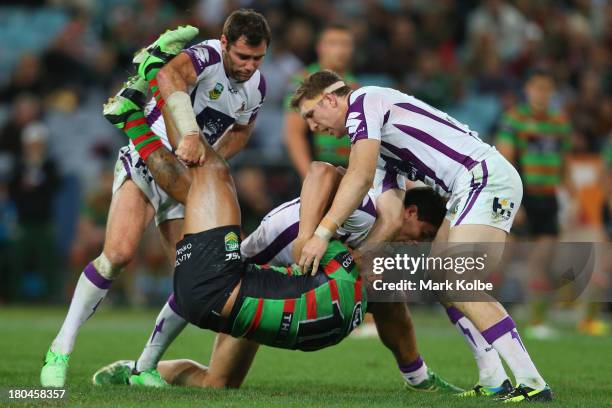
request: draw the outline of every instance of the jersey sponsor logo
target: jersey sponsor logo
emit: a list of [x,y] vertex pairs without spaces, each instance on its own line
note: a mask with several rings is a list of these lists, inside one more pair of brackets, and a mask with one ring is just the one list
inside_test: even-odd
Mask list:
[[222,134],[235,122],[235,118],[224,113],[209,106],[207,106],[196,116],[196,120],[203,132],[205,137],[209,144],[213,145]]
[[499,197],[495,197],[493,201],[492,209],[493,217],[494,219],[499,220],[508,221],[511,217],[514,209],[515,203],[507,199],[500,199]]
[[230,252],[237,251],[239,250],[239,246],[238,237],[236,233],[232,231],[226,234],[224,239],[226,252]]
[[218,99],[221,95],[224,89],[224,86],[220,83],[216,83],[215,87],[211,90],[209,92],[209,97],[214,100]]

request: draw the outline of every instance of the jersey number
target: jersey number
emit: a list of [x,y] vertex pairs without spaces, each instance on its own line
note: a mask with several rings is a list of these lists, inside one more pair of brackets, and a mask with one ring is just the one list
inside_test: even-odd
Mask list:
[[303,320],[298,322],[297,337],[297,348],[303,351],[311,351],[320,349],[337,343],[342,337],[343,316],[337,300],[332,303],[333,313],[330,315],[309,320]]

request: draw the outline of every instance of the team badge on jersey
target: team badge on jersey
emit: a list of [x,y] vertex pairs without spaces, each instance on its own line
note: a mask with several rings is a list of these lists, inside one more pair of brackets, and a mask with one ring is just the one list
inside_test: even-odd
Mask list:
[[493,210],[493,217],[499,219],[506,221],[510,219],[512,215],[512,211],[514,210],[514,203],[507,199],[500,199],[499,197],[495,197],[493,201],[492,212]]
[[224,239],[225,243],[225,248],[227,252],[237,251],[239,248],[238,237],[236,233],[234,232],[228,232],[230,233],[226,234]]
[[211,90],[209,92],[209,97],[214,100],[218,99],[221,95],[224,89],[223,85],[220,83],[216,83],[215,87]]

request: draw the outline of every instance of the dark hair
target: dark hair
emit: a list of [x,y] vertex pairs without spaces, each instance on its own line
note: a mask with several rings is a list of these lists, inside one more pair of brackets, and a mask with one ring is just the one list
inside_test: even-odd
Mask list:
[[235,43],[240,37],[244,35],[249,46],[257,46],[264,40],[268,46],[272,37],[268,23],[263,15],[251,9],[240,9],[231,13],[225,21],[222,33],[226,37],[229,44]]
[[420,221],[423,221],[433,225],[434,227],[439,228],[443,221],[446,213],[446,201],[430,187],[416,187],[406,191],[404,203],[405,208],[411,205],[416,205],[417,209],[417,216]]
[[527,73],[524,81],[528,81],[535,77],[543,77],[548,78],[555,82],[555,77],[553,73],[549,70],[545,68],[539,67],[535,67],[537,68],[530,69]]
[[[322,70],[309,75],[300,85],[291,98],[291,108],[298,108],[302,99],[311,99],[322,93],[327,87],[338,81],[343,81],[343,78],[332,70]],[[333,92],[335,94],[341,96],[347,95],[352,89],[346,85]]]

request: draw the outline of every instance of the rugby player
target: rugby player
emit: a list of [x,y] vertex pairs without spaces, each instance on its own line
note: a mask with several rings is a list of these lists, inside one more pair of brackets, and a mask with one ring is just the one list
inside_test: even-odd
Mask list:
[[[270,39],[270,30],[263,16],[251,10],[239,10],[232,13],[225,22],[220,40],[208,40],[193,46],[173,58],[199,31],[189,26],[166,32],[154,43],[135,57],[140,76],[131,79],[121,91],[104,108],[105,117],[128,135],[132,142],[120,151],[115,170],[115,177],[103,252],[85,268],[78,281],[68,313],[59,333],[52,343],[46,355],[40,377],[42,386],[61,387],[65,385],[69,359],[78,332],[83,323],[94,314],[114,280],[133,257],[146,226],[154,217],[170,260],[174,264],[176,244],[182,235],[183,206],[158,187],[148,168],[153,162],[164,166],[163,176],[174,180],[189,179],[191,174],[170,151],[163,114],[166,110],[164,98],[179,89],[183,92],[168,100],[168,105],[195,112],[195,118],[178,152],[189,151],[189,144],[202,133],[223,158],[229,158],[238,152],[247,142],[265,95],[265,81],[258,69],[266,52]],[[165,326],[164,335],[175,336],[188,323],[166,303],[158,318],[158,327]],[[155,97],[143,111],[149,86]],[[154,349],[146,349],[139,361],[146,363]]]
[[[278,206],[267,215],[255,232],[245,239],[241,246],[242,257],[251,261],[276,265],[287,265],[293,263],[292,251],[295,242],[299,241],[298,234],[314,228],[331,202],[339,177],[334,167],[324,163],[313,162],[306,178],[301,197]],[[174,385],[190,385],[204,387],[239,387],[244,380],[258,347],[257,343],[229,338],[218,337],[211,358],[211,366],[207,368],[191,360],[160,361],[157,367],[165,380]],[[420,391],[431,391],[440,390],[454,392],[461,390],[445,382],[428,368],[418,353],[411,324],[407,324],[408,311],[404,304],[395,304],[392,308],[382,307],[374,311],[381,340],[393,352],[408,389]],[[405,200],[406,208],[402,230],[398,239],[405,241],[427,240],[433,238],[444,216],[444,201],[429,188],[415,188],[410,191]],[[336,233],[349,247],[356,247],[365,240],[376,216],[373,194],[369,194],[360,206]],[[122,360],[105,367],[94,374],[93,384],[129,384],[134,362]],[[309,206],[301,206],[301,202],[307,202]]]
[[[392,174],[397,171],[412,180],[420,180],[449,197],[447,216],[438,232],[434,243],[453,242],[473,242],[504,243],[522,196],[522,183],[516,169],[492,147],[480,140],[477,134],[455,119],[417,99],[393,89],[369,86],[352,91],[338,75],[331,71],[320,71],[308,77],[294,95],[292,105],[299,109],[313,131],[329,132],[339,137],[348,132],[352,145],[349,165],[331,207],[304,246],[298,261],[303,270],[311,266],[315,271],[333,233],[360,204],[373,182],[375,186],[385,183],[376,177],[376,169]],[[446,302],[452,321],[466,323],[470,320],[477,329],[469,331],[471,338],[478,332],[485,341],[474,342],[473,351],[479,366],[480,382],[463,396],[493,395],[508,402],[552,399],[552,391],[537,370],[521,340],[513,321],[501,304],[493,300],[489,302]],[[379,197],[379,205],[387,208],[377,220],[379,234],[385,241],[395,235],[400,224],[402,192]],[[517,386],[509,387],[499,355],[505,360],[515,377]],[[496,350],[496,354],[485,352],[487,346]],[[488,383],[481,383],[484,376]]]

